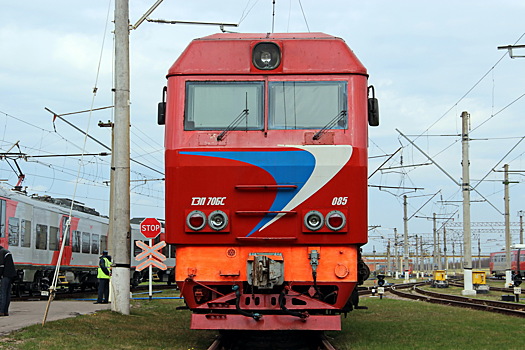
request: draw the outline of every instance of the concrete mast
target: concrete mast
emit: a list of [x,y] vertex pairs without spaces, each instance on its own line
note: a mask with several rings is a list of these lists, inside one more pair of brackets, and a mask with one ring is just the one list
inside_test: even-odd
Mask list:
[[468,128],[470,115],[465,111],[461,113],[462,123],[462,181],[463,203],[463,217],[464,251],[464,260],[463,264],[464,270],[464,289],[462,292],[463,295],[476,295],[476,291],[473,289],[472,272],[471,231],[470,204],[470,190],[469,159],[469,139]]
[[510,208],[509,185],[509,165],[504,163],[504,193],[505,211],[504,215],[505,225],[505,242],[506,270],[505,287],[509,288],[512,284],[512,278],[511,255],[511,243],[510,220]]
[[113,232],[112,242],[113,250],[112,284],[114,295],[111,307],[112,310],[126,315],[130,314],[130,192],[130,84],[129,61],[129,0],[115,0],[115,84],[114,88],[115,112],[114,133],[113,166],[112,170],[114,182],[114,196],[119,199],[114,201],[111,220]]

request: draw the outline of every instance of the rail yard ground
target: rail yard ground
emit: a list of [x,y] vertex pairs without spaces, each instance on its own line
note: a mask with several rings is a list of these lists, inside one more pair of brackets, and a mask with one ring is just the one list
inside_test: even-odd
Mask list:
[[[356,310],[348,314],[347,318],[343,318],[343,330],[339,332],[327,332],[332,344],[339,350],[352,349],[501,349],[522,349],[522,332],[524,321],[520,318],[478,311],[468,310],[414,301],[400,300],[387,295],[382,299],[375,297],[363,297],[360,305],[367,306],[366,310]],[[213,331],[189,331],[190,311],[176,309],[184,304],[179,299],[132,300],[131,316],[125,316],[107,311],[47,323],[44,327],[36,325],[20,330],[0,338],[0,349],[90,349],[97,348],[134,349],[161,349],[194,350],[207,349],[218,334]],[[179,296],[177,291],[162,291],[163,296]]]

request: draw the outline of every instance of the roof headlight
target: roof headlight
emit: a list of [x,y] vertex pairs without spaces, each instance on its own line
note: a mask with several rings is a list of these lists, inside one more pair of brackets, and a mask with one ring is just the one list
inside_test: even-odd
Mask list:
[[266,51],[265,51],[261,53],[261,62],[266,66],[268,66],[270,64],[271,60],[271,53]]
[[281,52],[280,48],[276,43],[270,42],[260,42],[254,46],[252,53],[252,61],[254,65],[257,69],[264,70],[271,70],[275,69],[280,65],[281,59]]

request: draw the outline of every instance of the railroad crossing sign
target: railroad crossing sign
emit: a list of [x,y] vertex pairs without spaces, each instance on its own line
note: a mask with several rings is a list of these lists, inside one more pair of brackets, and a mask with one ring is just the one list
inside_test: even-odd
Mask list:
[[167,266],[162,262],[166,260],[166,256],[161,253],[159,250],[166,246],[166,242],[162,241],[158,243],[153,246],[147,246],[144,242],[140,241],[135,241],[136,245],[144,250],[134,258],[138,261],[147,258],[146,260],[137,265],[136,270],[140,271],[147,267],[156,267],[162,270],[166,270]]
[[140,232],[147,238],[152,239],[159,235],[161,231],[161,223],[155,218],[145,218],[140,224]]

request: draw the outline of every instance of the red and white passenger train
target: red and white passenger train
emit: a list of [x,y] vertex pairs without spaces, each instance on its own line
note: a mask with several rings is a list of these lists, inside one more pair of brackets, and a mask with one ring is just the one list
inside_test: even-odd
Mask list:
[[278,330],[340,330],[340,314],[350,311],[357,303],[357,285],[368,279],[369,270],[361,258],[360,247],[367,242],[367,125],[378,125],[377,100],[370,94],[367,71],[342,39],[321,33],[277,34],[227,34],[214,35],[194,40],[169,70],[163,100],[159,105],[159,124],[165,124],[166,203],[166,241],[177,246],[176,280],[187,305],[193,311],[191,329]]
[[[71,205],[71,199],[58,199],[47,196],[28,196],[21,192],[8,190],[0,186],[0,244],[11,251],[18,275],[13,284],[13,289],[16,294],[29,293],[40,293],[49,289],[58,260],[60,247],[63,239]],[[108,219],[92,209],[75,202],[70,228],[67,234],[62,259],[58,287],[73,290],[77,288],[83,289],[96,286],[97,281],[97,268],[102,250],[108,250]],[[131,224],[132,235],[131,262],[133,269],[138,265],[134,257],[141,252],[135,248],[135,240],[147,241],[140,232],[138,224]],[[166,271],[158,271],[159,280],[173,281],[173,268]],[[174,248],[170,246],[164,252],[168,257],[167,266],[174,266]],[[133,271],[131,285],[137,285],[143,279],[143,272]],[[157,240],[164,239],[164,232]]]
[[[491,274],[495,277],[501,278],[505,276],[507,267],[506,262],[506,253],[504,250],[499,252],[494,252],[490,254],[490,260],[489,265]],[[514,275],[519,271],[522,275],[525,271],[525,248],[511,250],[511,270]]]

